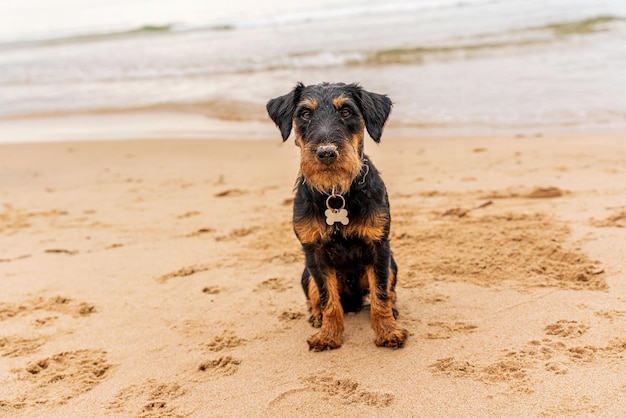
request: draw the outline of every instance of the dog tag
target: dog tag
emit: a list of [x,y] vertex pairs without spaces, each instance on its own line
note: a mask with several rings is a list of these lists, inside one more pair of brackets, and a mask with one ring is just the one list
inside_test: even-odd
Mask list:
[[348,211],[342,208],[340,209],[332,209],[330,208],[325,211],[326,223],[331,226],[338,222],[339,222],[343,225],[348,225],[349,221],[348,216]]

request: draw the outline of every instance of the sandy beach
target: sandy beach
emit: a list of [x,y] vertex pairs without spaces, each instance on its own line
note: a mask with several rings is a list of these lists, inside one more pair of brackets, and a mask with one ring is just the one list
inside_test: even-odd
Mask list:
[[[0,418],[63,417],[499,417],[626,416],[626,97],[622,87],[626,70],[626,3],[612,0],[466,0],[319,2],[181,0],[156,4],[147,0],[73,2],[25,0],[0,4],[0,75]],[[309,352],[306,340],[313,332],[300,283],[304,259],[291,225],[294,183],[299,169],[299,152],[291,137],[285,144],[264,110],[268,99],[287,93],[298,82],[359,82],[366,90],[388,95],[395,103],[380,145],[366,138],[365,150],[386,181],[391,207],[391,246],[399,266],[397,293],[400,325],[410,331],[406,346],[397,350],[375,347],[368,307],[346,317],[342,348],[321,353]]]
[[502,416],[621,416],[626,410],[626,228],[626,137],[617,135],[544,135],[458,138],[384,135],[379,146],[368,140],[366,151],[382,173],[390,195],[392,218],[391,245],[399,265],[398,299],[399,323],[411,332],[406,347],[396,350],[375,347],[367,309],[347,316],[342,348],[321,353],[309,352],[306,339],[312,333],[299,280],[304,258],[290,225],[293,182],[298,170],[298,151],[291,141],[282,145],[277,132],[265,140],[212,140],[152,139],[0,145],[0,417],[44,417],[375,416],[471,417]]

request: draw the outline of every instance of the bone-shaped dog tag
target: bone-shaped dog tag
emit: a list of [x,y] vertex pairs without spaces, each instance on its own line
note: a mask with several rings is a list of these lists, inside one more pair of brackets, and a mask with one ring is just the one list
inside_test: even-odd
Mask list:
[[348,225],[349,221],[348,216],[348,211],[345,209],[330,209],[330,208],[325,211],[326,223],[331,226],[338,222],[339,222],[343,225]]

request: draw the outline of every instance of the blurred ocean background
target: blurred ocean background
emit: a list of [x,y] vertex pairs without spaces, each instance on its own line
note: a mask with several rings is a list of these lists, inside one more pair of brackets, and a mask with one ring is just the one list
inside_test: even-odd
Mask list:
[[214,120],[266,122],[265,101],[290,90],[298,80],[308,84],[324,81],[358,81],[368,90],[387,94],[396,102],[389,126],[437,130],[451,129],[471,133],[499,130],[535,132],[552,129],[581,130],[623,130],[626,126],[626,0],[320,0],[313,2],[274,0],[175,0],[12,0],[0,2],[0,126],[8,121],[75,115],[161,110],[202,114]]

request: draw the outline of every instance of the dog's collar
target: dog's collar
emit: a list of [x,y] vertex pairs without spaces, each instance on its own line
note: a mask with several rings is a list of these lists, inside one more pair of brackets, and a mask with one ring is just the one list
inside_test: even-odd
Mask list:
[[[327,208],[325,212],[326,222],[329,226],[333,226],[337,229],[338,225],[335,224],[339,223],[344,226],[349,224],[348,212],[345,208],[346,204],[346,200],[342,194],[337,194],[335,188],[331,192],[325,202]],[[361,171],[355,180],[357,189],[364,189],[366,182],[366,178],[369,173],[370,169],[367,158],[363,158]]]
[[[368,163],[369,162],[367,158],[363,158],[362,161],[362,167],[360,172],[359,175],[356,180],[357,186],[357,188],[361,189],[364,188],[366,182],[366,178],[370,171],[370,167]],[[362,176],[360,180],[359,179],[362,173]]]

